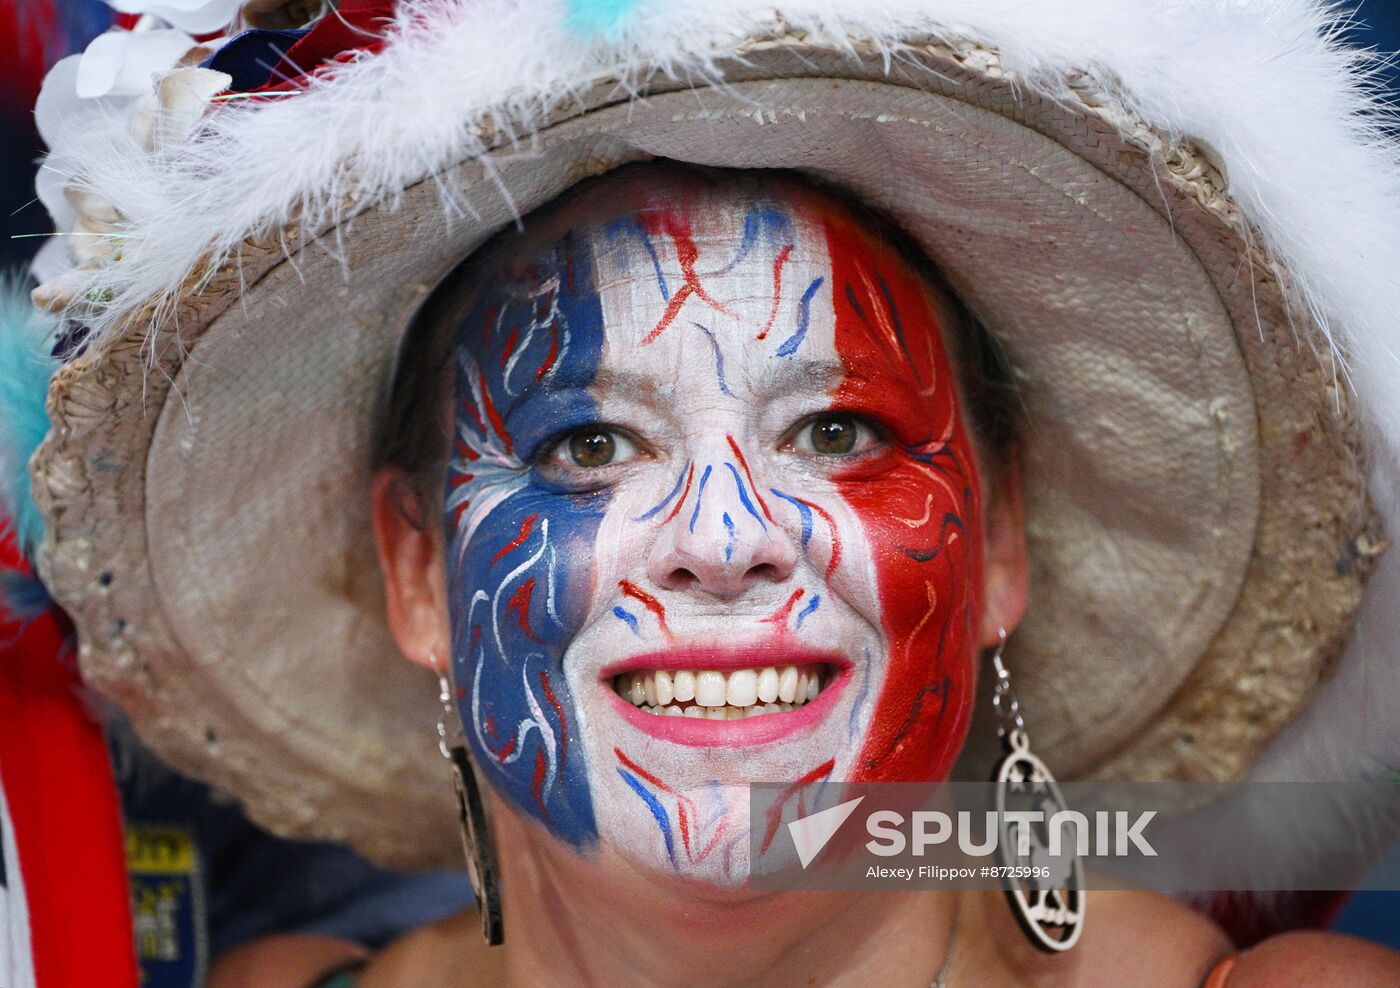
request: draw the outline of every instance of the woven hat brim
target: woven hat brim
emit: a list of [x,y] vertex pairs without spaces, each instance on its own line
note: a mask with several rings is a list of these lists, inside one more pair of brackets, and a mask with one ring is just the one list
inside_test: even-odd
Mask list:
[[1280,726],[1299,711],[1345,641],[1364,578],[1371,521],[1346,402],[1287,307],[1283,288],[1200,150],[1168,143],[1093,90],[1073,105],[1030,98],[1001,75],[993,51],[931,43],[912,46],[901,63],[779,39],[753,44],[718,66],[720,85],[655,76],[640,99],[597,85],[523,146],[501,137],[494,152],[408,187],[400,198],[321,230],[282,229],[247,244],[234,263],[191,286],[151,337],[152,312],[138,313],[62,371],[50,406],[56,430],[35,461],[36,495],[50,522],[44,574],[80,627],[84,673],[126,707],[143,738],[173,763],[240,797],[257,819],[283,833],[348,840],[381,861],[419,864],[456,857],[449,785],[435,742],[435,685],[397,656],[386,631],[368,524],[369,452],[403,327],[438,279],[493,231],[587,176],[653,155],[724,167],[794,167],[846,188],[892,215],[917,239],[1000,338],[1019,374],[1030,422],[1025,451],[1034,600],[1010,658],[1040,749],[1062,775],[1233,779]]

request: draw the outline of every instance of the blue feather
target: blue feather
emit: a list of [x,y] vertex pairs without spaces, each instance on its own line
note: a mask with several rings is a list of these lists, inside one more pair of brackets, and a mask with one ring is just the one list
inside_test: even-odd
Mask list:
[[639,0],[568,0],[565,22],[568,28],[582,35],[602,34],[610,36],[616,34],[634,7],[638,5]]
[[[10,16],[17,20],[15,37],[32,39],[41,45],[43,64],[50,65],[67,55],[83,51],[92,40],[110,28],[114,20],[114,10],[101,0],[23,0],[17,3],[1,4],[10,8]],[[18,110],[18,100],[14,98],[22,87],[15,87],[8,90],[3,98],[10,98]],[[27,102],[23,108],[26,112],[32,108]]]
[[30,558],[44,536],[42,522],[30,494],[28,462],[50,428],[45,403],[49,382],[59,362],[49,353],[56,322],[33,308],[25,279],[9,276],[0,278],[0,510],[17,537],[21,553]]
[[[42,582],[33,574],[6,570],[0,572],[0,623],[18,621],[22,628],[35,619],[57,607]],[[0,650],[5,645],[5,640],[0,638]]]

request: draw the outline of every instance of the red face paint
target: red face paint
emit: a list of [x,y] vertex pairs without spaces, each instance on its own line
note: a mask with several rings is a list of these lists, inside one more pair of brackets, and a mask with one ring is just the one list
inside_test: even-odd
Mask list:
[[963,422],[951,363],[944,347],[940,317],[927,286],[906,261],[841,215],[828,212],[824,219],[832,266],[836,346],[848,376],[833,394],[832,409],[862,415],[883,424],[890,433],[888,451],[834,477],[838,491],[858,515],[875,562],[890,663],[853,773],[855,778],[882,781],[919,781],[945,778],[961,747],[970,715],[975,683],[975,629],[982,575],[979,486],[971,440]]

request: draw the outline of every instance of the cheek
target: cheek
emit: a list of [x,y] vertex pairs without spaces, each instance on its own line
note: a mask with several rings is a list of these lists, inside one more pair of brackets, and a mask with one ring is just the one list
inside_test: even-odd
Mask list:
[[470,538],[453,544],[448,562],[449,596],[454,616],[482,632],[489,632],[498,650],[511,657],[542,651],[551,655],[564,648],[583,625],[595,587],[594,546],[607,505],[601,498],[571,499],[540,490],[527,480],[478,522]]
[[966,485],[956,456],[946,452],[942,468],[901,453],[902,463],[874,484],[863,479],[837,482],[841,494],[858,516],[873,559],[884,630],[889,648],[887,671],[856,766],[857,778],[887,781],[933,780],[945,777],[960,748],[970,712],[975,676],[971,658],[977,589],[981,584],[981,563],[975,535],[976,496]]
[[938,316],[920,279],[897,259],[858,236],[843,220],[827,222],[835,305],[835,347],[851,374],[833,395],[833,406],[875,417],[892,432],[890,452],[878,461],[854,468],[836,478],[838,492],[857,515],[874,564],[882,624],[889,650],[888,664],[853,774],[860,779],[917,781],[945,778],[962,744],[970,714],[975,676],[972,652],[981,573],[978,485],[971,445],[962,425],[951,367],[943,347]]
[[572,845],[590,843],[596,835],[582,747],[578,745],[576,702],[562,669],[563,654],[581,625],[594,589],[594,573],[589,561],[603,506],[562,502],[558,495],[533,489],[528,482],[483,517],[468,540],[451,542],[448,563],[454,669],[463,724],[481,770],[496,789]]
[[[591,419],[597,412],[583,390],[596,372],[602,347],[601,318],[586,254],[564,245],[551,269],[556,274],[515,294],[495,294],[482,300],[464,322],[458,354],[454,451],[446,485],[446,563],[452,632],[453,670],[463,727],[483,777],[501,794],[574,846],[593,843],[596,833],[575,699],[561,668],[564,652],[582,623],[594,590],[592,550],[607,503],[596,496],[563,494],[540,483],[526,461],[558,420]],[[534,403],[521,399],[532,380],[559,386]]]

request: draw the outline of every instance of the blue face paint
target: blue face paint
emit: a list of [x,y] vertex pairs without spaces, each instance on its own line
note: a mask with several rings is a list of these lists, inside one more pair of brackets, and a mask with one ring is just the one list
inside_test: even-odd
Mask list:
[[789,357],[793,355],[801,345],[807,335],[809,327],[812,301],[824,282],[824,278],[818,277],[812,281],[800,300],[797,327],[793,335],[781,344],[776,352],[778,356]]
[[654,517],[667,508],[680,490],[685,479],[690,465],[688,462],[679,472],[674,485],[665,498],[654,506],[634,518],[633,521],[639,522],[646,521]]
[[696,321],[693,325],[702,331],[709,341],[714,352],[716,369],[717,384],[721,393],[730,398],[736,397],[729,388],[725,378],[725,368],[723,352],[712,331]]
[[761,527],[767,528],[763,518],[755,508],[750,498],[737,468],[732,463],[725,463],[733,478],[740,503],[750,515],[758,521]]
[[745,216],[742,236],[737,251],[728,263],[713,272],[718,275],[727,273],[748,259],[752,252],[762,245],[775,251],[785,243],[790,243],[793,237],[791,217],[783,209],[768,205],[764,205],[749,209]]
[[610,240],[617,241],[627,237],[633,237],[640,243],[649,258],[658,289],[663,301],[670,301],[671,294],[654,241],[635,217],[628,217],[616,221],[608,226],[605,232]]
[[712,465],[707,465],[704,470],[701,476],[697,492],[694,507],[689,522],[689,531],[693,533],[701,510],[705,489],[712,470]]
[[590,251],[570,235],[530,257],[493,274],[458,330],[455,345],[454,448],[447,479],[445,519],[453,668],[461,717],[478,766],[496,790],[574,847],[594,843],[597,834],[575,701],[562,669],[564,651],[583,623],[593,589],[592,546],[607,503],[607,494],[573,492],[543,478],[530,465],[547,441],[564,431],[598,421],[597,405],[587,390],[596,376],[603,349],[603,322]]

